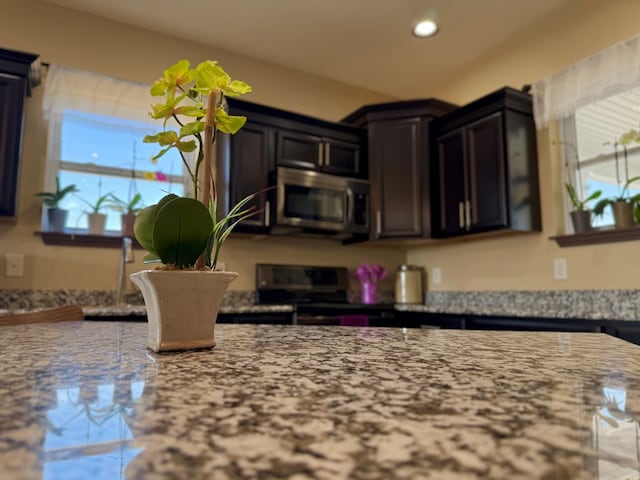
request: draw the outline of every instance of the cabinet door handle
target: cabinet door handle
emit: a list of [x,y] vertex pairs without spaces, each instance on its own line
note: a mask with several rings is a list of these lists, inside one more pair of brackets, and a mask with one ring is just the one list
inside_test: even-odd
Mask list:
[[328,143],[324,143],[325,152],[324,165],[328,167],[331,165],[330,160],[330,144]]
[[264,205],[264,223],[266,227],[270,227],[271,220],[270,219],[270,202],[271,201],[267,200]]
[[317,162],[319,167],[322,167],[324,159],[323,160],[324,154],[323,156],[324,147],[324,143],[320,142],[318,145],[318,162]]
[[471,206],[470,201],[467,200],[465,203],[465,209],[466,229],[469,230],[471,225]]
[[380,237],[381,236],[382,226],[381,211],[377,209],[376,214],[376,237]]
[[463,202],[459,202],[459,225],[460,229],[463,229],[465,227],[464,214],[464,207]]

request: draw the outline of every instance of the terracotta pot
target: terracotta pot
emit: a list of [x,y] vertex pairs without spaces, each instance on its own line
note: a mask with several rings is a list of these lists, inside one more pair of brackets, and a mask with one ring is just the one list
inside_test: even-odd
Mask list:
[[104,234],[106,219],[106,214],[94,213],[88,214],[89,229],[89,233],[93,235],[102,235]]
[[47,211],[48,221],[48,225],[49,231],[54,232],[63,232],[68,212],[66,209],[54,208],[49,208]]
[[137,217],[135,214],[121,214],[121,231],[123,237],[128,237],[133,238],[134,234],[134,227],[135,221]]
[[571,211],[570,214],[573,227],[575,233],[583,233],[592,230],[591,221],[591,211],[587,210],[578,210],[574,211]]
[[141,290],[147,310],[148,324],[148,334],[147,347],[156,352],[210,348],[215,346],[214,331],[218,312],[226,290],[232,281],[238,277],[238,273],[214,271],[178,271],[146,270],[129,275],[131,279]]
[[612,208],[614,216],[615,228],[628,228],[634,226],[633,206],[631,203],[624,201],[618,201],[613,204]]

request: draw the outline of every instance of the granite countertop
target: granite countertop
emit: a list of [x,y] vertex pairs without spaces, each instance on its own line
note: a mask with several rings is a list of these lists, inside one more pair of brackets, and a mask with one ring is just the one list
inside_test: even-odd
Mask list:
[[0,411],[0,478],[23,479],[41,478],[142,479],[186,478],[193,479],[281,478],[302,479],[454,478],[539,479],[638,478],[640,469],[637,447],[640,412],[640,348],[604,334],[549,333],[255,325],[217,325],[215,349],[182,353],[156,354],[145,349],[147,324],[124,322],[75,322],[69,323],[11,326],[0,329],[0,386],[3,407]]

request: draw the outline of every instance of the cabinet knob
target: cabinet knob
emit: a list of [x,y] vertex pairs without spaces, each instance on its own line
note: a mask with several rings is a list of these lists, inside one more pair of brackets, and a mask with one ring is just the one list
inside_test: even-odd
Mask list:
[[327,166],[327,167],[331,165],[330,156],[331,151],[330,150],[330,144],[325,142],[324,144],[325,152],[324,161],[324,165]]
[[324,143],[320,142],[318,145],[318,158],[317,162],[319,167],[322,167],[324,162]]
[[463,202],[459,202],[459,225],[460,229],[464,229],[465,227],[464,211],[464,207]]
[[376,237],[378,238],[381,236],[382,226],[381,211],[377,209],[376,214]]

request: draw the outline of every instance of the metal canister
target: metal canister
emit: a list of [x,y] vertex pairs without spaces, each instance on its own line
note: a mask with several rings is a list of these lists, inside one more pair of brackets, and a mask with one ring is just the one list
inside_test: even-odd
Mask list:
[[414,265],[399,265],[397,268],[395,282],[395,302],[401,304],[422,304],[424,300],[423,284],[424,270],[422,267]]

